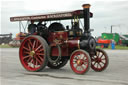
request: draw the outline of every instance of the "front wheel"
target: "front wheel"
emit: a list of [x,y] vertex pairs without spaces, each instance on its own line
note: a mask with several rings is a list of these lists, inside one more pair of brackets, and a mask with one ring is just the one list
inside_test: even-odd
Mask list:
[[82,50],[78,50],[74,51],[71,55],[70,60],[70,65],[73,71],[78,74],[83,74],[87,72],[88,72],[89,68],[90,70],[91,62],[90,57],[88,53],[86,51]]
[[106,69],[109,63],[108,55],[107,54],[104,50],[100,49],[96,49],[96,55],[92,56],[91,57],[91,62],[92,60],[91,64],[91,68],[95,71],[101,72],[102,71]]

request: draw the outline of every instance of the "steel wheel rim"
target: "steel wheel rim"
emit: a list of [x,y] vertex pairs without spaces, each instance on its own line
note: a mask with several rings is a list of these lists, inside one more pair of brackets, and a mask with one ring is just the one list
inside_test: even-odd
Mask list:
[[39,70],[42,66],[44,62],[44,47],[38,39],[33,37],[29,37],[25,39],[22,43],[20,49],[20,59],[22,64],[24,68],[30,71],[35,71]]
[[98,71],[101,71],[105,69],[107,66],[108,61],[107,56],[105,53],[99,50],[96,50],[96,55],[92,57],[91,61],[92,59],[92,63],[91,66],[94,70]]
[[76,51],[71,57],[70,63],[72,70],[76,73],[81,74],[85,73],[89,65],[88,57],[87,56],[84,52],[80,51]]

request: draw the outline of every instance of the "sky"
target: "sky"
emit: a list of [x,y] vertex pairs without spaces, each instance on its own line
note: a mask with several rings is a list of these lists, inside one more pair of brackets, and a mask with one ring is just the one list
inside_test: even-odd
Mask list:
[[[0,2],[1,10],[0,8],[1,13],[0,20],[1,18],[0,25],[0,34],[11,33],[15,36],[15,34],[19,32],[19,23],[17,22],[10,22],[10,17],[15,16],[30,15],[53,12],[64,11],[82,9],[82,4],[88,3],[92,5],[91,6],[90,10],[93,14],[93,18],[91,18],[90,27],[91,29],[95,29],[94,30],[92,33],[93,36],[101,36],[101,33],[105,32],[110,33],[111,24],[113,27],[113,33],[126,34],[128,34],[128,0],[3,0]],[[69,22],[65,22],[62,24],[67,25],[68,25]]]

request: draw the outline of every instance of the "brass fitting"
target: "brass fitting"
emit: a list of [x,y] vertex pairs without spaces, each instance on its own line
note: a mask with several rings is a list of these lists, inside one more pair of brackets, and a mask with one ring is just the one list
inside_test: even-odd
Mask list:
[[89,4],[83,4],[82,7],[85,8],[90,8],[91,5]]

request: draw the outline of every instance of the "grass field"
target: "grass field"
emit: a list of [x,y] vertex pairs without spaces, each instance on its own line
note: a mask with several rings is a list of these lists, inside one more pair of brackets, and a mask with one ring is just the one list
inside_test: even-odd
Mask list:
[[13,48],[7,44],[3,45],[0,45],[0,48]]

